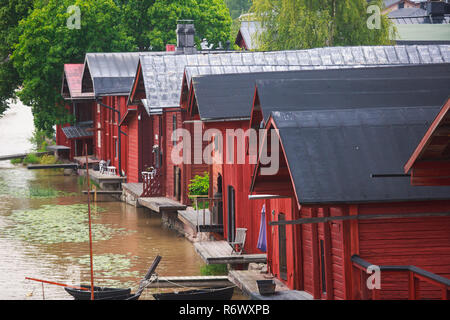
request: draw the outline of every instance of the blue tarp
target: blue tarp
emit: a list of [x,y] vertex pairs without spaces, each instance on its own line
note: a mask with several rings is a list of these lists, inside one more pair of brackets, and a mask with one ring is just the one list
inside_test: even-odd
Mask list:
[[266,246],[267,248],[266,242],[267,244],[266,235],[266,228],[265,209],[265,205],[263,205],[261,212],[261,218],[260,227],[259,236],[257,244],[257,248],[264,252],[266,252]]

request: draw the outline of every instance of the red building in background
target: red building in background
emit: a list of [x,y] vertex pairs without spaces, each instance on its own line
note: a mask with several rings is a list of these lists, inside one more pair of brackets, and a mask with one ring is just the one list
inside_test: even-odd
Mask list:
[[91,93],[81,93],[81,80],[84,64],[65,64],[64,69],[61,94],[66,102],[65,106],[69,113],[73,115],[75,120],[73,125],[68,124],[56,126],[56,144],[62,146],[66,146],[70,148],[70,159],[84,155],[84,146],[87,145],[88,152],[91,156],[94,152],[93,126],[94,112],[93,106],[94,104],[94,95]]

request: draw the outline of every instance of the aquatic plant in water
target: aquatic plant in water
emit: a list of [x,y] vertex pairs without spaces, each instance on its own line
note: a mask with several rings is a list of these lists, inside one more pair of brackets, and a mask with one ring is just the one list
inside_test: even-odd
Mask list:
[[[10,236],[28,241],[38,242],[45,244],[51,244],[67,242],[72,242],[76,243],[89,241],[88,220],[88,205],[80,204],[73,205],[44,205],[37,209],[21,210],[14,211],[9,217],[14,223],[12,226],[7,227],[1,231]],[[127,231],[122,228],[114,228],[108,225],[95,223],[96,218],[95,213],[103,212],[105,210],[95,206],[91,206],[91,212],[93,213],[92,234],[93,241],[108,240],[114,235],[124,235],[134,231]]]
[[49,186],[44,187],[33,182],[34,175],[31,175],[25,171],[16,169],[10,169],[6,170],[0,170],[0,196],[5,196],[17,198],[23,198],[40,199],[73,196],[77,195],[77,193],[57,190]]
[[[127,287],[131,287],[136,285],[138,280],[144,277],[145,273],[145,270],[139,271],[132,271],[128,270],[133,266],[133,260],[139,257],[130,255],[106,253],[101,255],[94,254],[93,259],[94,273],[94,277],[96,281],[96,285],[104,286]],[[90,266],[90,256],[88,255],[77,257],[68,257],[67,259],[73,264],[77,264],[83,266],[87,270]],[[134,279],[125,283],[124,279]]]

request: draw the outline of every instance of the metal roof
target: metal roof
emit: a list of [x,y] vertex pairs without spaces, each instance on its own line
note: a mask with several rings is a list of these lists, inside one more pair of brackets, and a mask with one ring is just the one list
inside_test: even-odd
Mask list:
[[82,125],[63,127],[62,130],[68,139],[74,139],[93,136],[93,131],[91,130],[86,130],[92,127],[92,121],[90,122],[91,126],[87,125]]
[[373,177],[371,175],[402,174],[404,164],[420,140],[439,109],[432,107],[400,107],[390,108],[331,110],[286,112],[273,112],[272,116],[280,135],[298,199],[300,204],[315,203],[342,203],[406,201],[421,200],[450,199],[450,187],[419,187],[410,185],[410,177]]
[[238,44],[238,40],[240,35],[242,37],[245,43],[248,50],[251,50],[259,48],[258,47],[256,43],[257,41],[257,37],[262,33],[263,29],[260,21],[252,20],[248,21],[241,21],[241,24],[237,38],[235,43]]
[[[421,84],[423,78],[428,88],[434,85],[430,79],[436,79],[440,75],[448,78],[450,73],[450,64],[438,64],[434,65],[425,65],[360,68],[353,68],[318,70],[310,70],[279,72],[266,72],[197,76],[193,78],[193,87],[201,120],[228,119],[250,117],[255,88],[256,80],[267,80],[271,82],[276,79],[309,79],[311,84],[298,90],[294,89],[298,95],[305,93],[310,90],[313,80],[326,79],[366,79],[381,78],[386,79],[401,78],[396,83],[396,88],[404,87],[408,91],[416,91]],[[277,93],[273,106],[264,104],[264,114],[268,115],[271,111],[265,111],[287,104],[283,97],[279,97]],[[326,82],[315,82],[324,98],[331,93],[325,91]],[[271,95],[270,87],[261,89],[262,94]],[[340,82],[329,82],[337,89]],[[342,93],[348,93],[348,88],[342,88],[343,84],[341,86]],[[193,69],[198,67],[186,67],[186,73]],[[357,87],[350,86],[351,91]],[[398,100],[404,95],[398,95]],[[379,97],[374,101],[380,101]]]
[[159,108],[179,106],[183,74],[186,66],[228,66],[232,65],[239,66],[257,65],[262,66],[274,65],[285,66],[308,66],[320,69],[354,66],[375,65],[435,63],[450,62],[450,45],[414,45],[412,46],[368,46],[346,47],[332,47],[293,51],[259,52],[206,53],[202,53],[190,55],[141,55],[140,58],[146,98],[151,108]]
[[104,95],[128,95],[134,80],[140,55],[169,55],[169,52],[126,52],[122,53],[88,53],[86,54],[82,80],[82,92],[94,92],[96,97]]
[[[450,64],[435,66],[427,66],[431,69],[426,72],[427,68],[419,67],[400,67],[404,71],[394,71],[398,68],[379,68],[367,69],[359,80],[352,79],[351,70],[341,70],[341,80],[286,79],[266,80],[256,80],[257,93],[260,106],[265,121],[272,111],[288,111],[303,110],[313,108],[330,109],[355,107],[414,106],[426,105],[441,106],[449,94],[450,72]],[[375,72],[374,76],[370,80],[369,72]],[[379,73],[376,72],[387,72],[383,75]],[[344,73],[348,73],[346,78]]]

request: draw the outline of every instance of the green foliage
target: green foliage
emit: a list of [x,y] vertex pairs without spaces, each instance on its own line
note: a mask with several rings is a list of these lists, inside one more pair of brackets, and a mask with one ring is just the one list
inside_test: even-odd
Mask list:
[[209,185],[210,179],[209,175],[206,171],[203,176],[196,175],[193,179],[190,180],[191,184],[188,185],[189,195],[208,195],[209,191]]
[[218,47],[220,43],[224,44],[230,37],[230,29],[232,21],[228,10],[223,0],[155,0],[153,5],[149,8],[148,13],[150,24],[147,34],[152,50],[165,50],[165,44],[176,44],[176,24],[177,20],[194,20],[196,32],[195,41],[198,48],[203,38],[206,39],[214,48]]
[[8,57],[13,53],[14,45],[18,40],[19,34],[18,25],[20,20],[26,17],[32,7],[33,0],[2,0],[0,6],[0,117],[8,107],[7,99],[16,99],[15,91],[21,82],[21,80],[18,73],[14,67],[12,62]]
[[279,50],[302,49],[327,46],[372,45],[383,45],[390,44],[390,28],[392,24],[386,16],[381,16],[381,29],[369,29],[366,22],[370,16],[366,11],[368,6],[373,4],[383,8],[383,0],[374,0],[369,3],[365,0],[324,0],[320,1],[300,0],[254,0],[252,10],[265,30],[257,40],[261,50]]
[[225,264],[208,264],[210,265],[205,265],[200,268],[200,272],[202,276],[219,275],[227,275],[228,273],[227,265]]
[[40,159],[40,164],[55,164],[59,161],[57,161],[55,156],[51,155],[43,155]]
[[231,17],[233,20],[237,18],[242,14],[247,13],[250,8],[252,4],[252,0],[225,0],[226,5],[229,9]]
[[38,152],[42,152],[46,151],[46,148],[48,145],[46,134],[46,132],[39,130],[34,130],[33,134],[29,140],[34,146],[34,149]]
[[40,157],[33,153],[30,153],[24,158],[22,163],[25,165],[32,164],[39,164],[40,162]]
[[22,158],[14,158],[16,159],[11,159],[10,162],[12,164],[21,164],[23,160]]
[[[60,94],[61,78],[64,63],[83,63],[85,52],[122,51],[128,51],[132,49],[132,39],[127,36],[123,27],[120,22],[120,10],[113,0],[36,0],[31,14],[19,23],[20,35],[11,59],[22,80],[22,89],[17,93],[23,103],[32,107],[36,129],[45,131],[47,135],[52,134],[54,124],[68,123],[71,119],[63,105],[62,98]],[[68,13],[67,8],[72,5],[79,6],[81,13],[81,29],[67,28],[67,20],[73,13]]]

